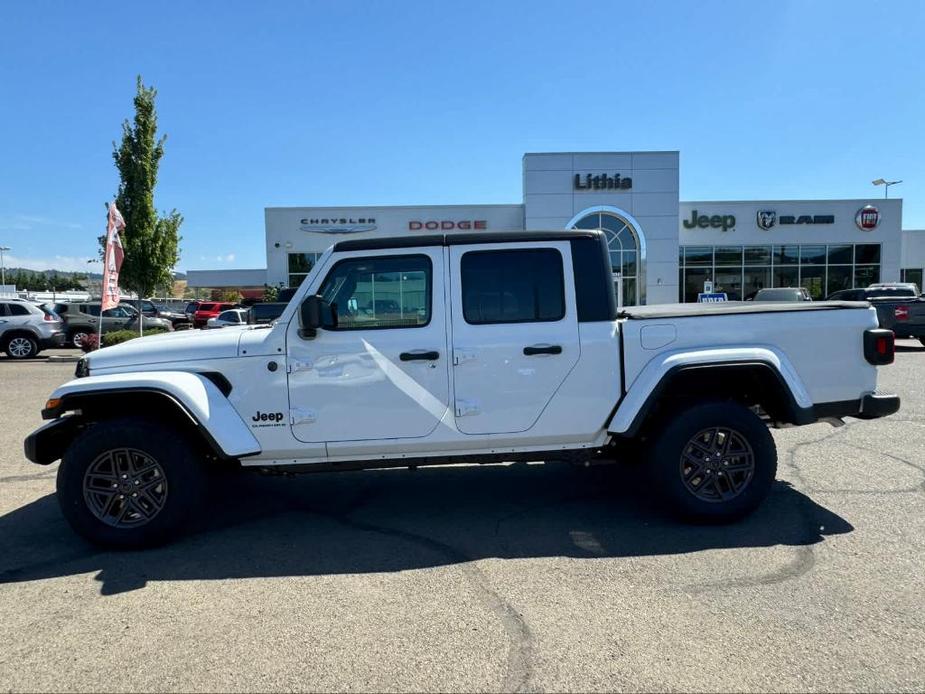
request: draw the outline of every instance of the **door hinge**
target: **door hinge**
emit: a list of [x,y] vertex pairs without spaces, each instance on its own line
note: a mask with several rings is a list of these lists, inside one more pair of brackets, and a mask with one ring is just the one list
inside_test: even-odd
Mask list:
[[477,353],[473,350],[453,350],[453,365],[459,365],[468,361],[474,361],[477,357]]
[[457,399],[455,403],[455,416],[460,417],[480,414],[480,406],[478,402],[473,400],[463,400]]
[[290,421],[291,425],[295,425],[313,423],[317,420],[317,411],[298,408],[292,408],[290,411]]
[[303,370],[309,370],[313,368],[313,360],[290,360],[287,364],[287,373],[292,373]]

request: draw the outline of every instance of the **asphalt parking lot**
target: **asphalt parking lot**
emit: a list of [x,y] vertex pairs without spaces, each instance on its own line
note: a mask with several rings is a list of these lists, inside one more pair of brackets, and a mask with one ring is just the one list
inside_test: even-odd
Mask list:
[[726,527],[689,527],[667,519],[649,505],[638,476],[559,465],[521,465],[342,473],[286,478],[243,477],[216,486],[204,529],[172,546],[141,553],[100,552],[74,536],[59,513],[53,493],[55,469],[33,466],[22,455],[22,438],[40,424],[39,409],[53,387],[71,377],[73,363],[0,361],[3,424],[0,436],[0,690],[94,690],[245,691],[268,690],[604,690],[921,691],[925,686],[925,354],[916,341],[901,341],[897,362],[881,371],[881,388],[901,393],[904,407],[888,419],[833,428],[825,424],[774,432],[780,455],[779,481],[767,503],[747,521]]

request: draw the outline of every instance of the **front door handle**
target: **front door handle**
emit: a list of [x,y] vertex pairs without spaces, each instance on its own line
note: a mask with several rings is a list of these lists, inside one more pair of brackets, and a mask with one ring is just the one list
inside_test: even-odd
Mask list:
[[434,350],[430,351],[424,350],[416,350],[409,352],[402,352],[400,355],[400,361],[431,361],[439,359],[439,352]]
[[537,345],[528,346],[524,347],[523,352],[524,355],[529,356],[544,354],[548,354],[557,355],[562,353],[562,347],[558,345],[537,344]]

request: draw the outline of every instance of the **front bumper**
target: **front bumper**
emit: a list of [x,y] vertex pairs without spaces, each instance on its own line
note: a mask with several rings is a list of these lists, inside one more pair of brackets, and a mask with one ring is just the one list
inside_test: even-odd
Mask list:
[[816,404],[813,409],[816,420],[828,418],[839,418],[848,416],[861,419],[874,419],[891,415],[897,412],[900,408],[900,399],[897,394],[869,393],[857,400]]
[[24,442],[24,452],[27,459],[36,464],[47,465],[62,457],[67,446],[74,437],[81,423],[78,417],[69,416],[56,419],[47,423],[28,436]]

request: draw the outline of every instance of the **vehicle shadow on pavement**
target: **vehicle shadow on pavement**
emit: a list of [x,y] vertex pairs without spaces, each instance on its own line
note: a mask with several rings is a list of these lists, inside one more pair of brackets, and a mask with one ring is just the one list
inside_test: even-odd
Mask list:
[[142,588],[150,581],[196,580],[402,571],[454,564],[485,558],[622,557],[690,553],[708,549],[811,545],[828,536],[853,531],[850,523],[779,480],[763,506],[749,518],[728,526],[700,526],[678,523],[648,502],[644,480],[628,466],[584,469],[565,465],[508,465],[305,475],[293,478],[233,475],[213,484],[213,498],[198,527],[171,545],[142,552],[105,552],[76,537],[62,518],[53,494],[47,495],[0,518],[0,584],[96,572],[104,596]]

